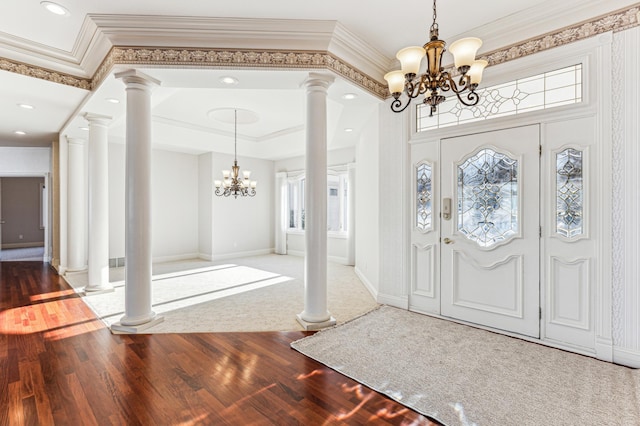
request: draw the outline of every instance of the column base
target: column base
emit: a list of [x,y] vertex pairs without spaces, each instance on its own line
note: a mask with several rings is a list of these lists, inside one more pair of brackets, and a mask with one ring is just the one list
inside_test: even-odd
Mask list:
[[88,296],[102,294],[111,293],[115,291],[116,290],[112,287],[95,287],[91,288],[88,286],[84,288],[83,288],[81,292],[80,293],[81,296]]
[[148,329],[164,321],[164,317],[160,316],[157,316],[148,322],[142,324],[136,325],[123,325],[119,322],[115,323],[111,325],[111,330],[112,334],[136,334]]
[[297,319],[298,323],[307,331],[315,331],[330,327],[336,325],[336,319],[331,316],[328,320],[320,322],[309,322],[302,319],[301,314],[297,314]]

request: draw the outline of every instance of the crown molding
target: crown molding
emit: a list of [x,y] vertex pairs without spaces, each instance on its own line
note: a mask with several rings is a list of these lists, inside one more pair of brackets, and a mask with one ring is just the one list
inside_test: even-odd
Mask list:
[[381,82],[389,67],[389,58],[374,47],[347,29],[345,26],[337,22],[333,36],[327,50],[336,56],[358,68]]
[[28,40],[5,33],[0,32],[0,59],[16,63],[29,64],[30,67],[49,69],[56,72],[74,75],[80,77],[88,77],[80,66],[75,56],[69,52],[53,48],[39,43],[35,43]]
[[129,15],[128,15],[112,15],[90,14],[89,17],[114,45],[127,46],[213,48],[244,49],[248,48],[265,49],[321,50],[327,50],[335,29],[336,21],[312,20],[264,19],[199,17]]

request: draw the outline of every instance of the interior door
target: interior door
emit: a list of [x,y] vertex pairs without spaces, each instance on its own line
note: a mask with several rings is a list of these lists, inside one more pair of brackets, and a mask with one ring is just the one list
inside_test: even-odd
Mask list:
[[540,145],[538,124],[441,140],[442,183],[441,198],[441,315],[533,337],[540,336],[539,265],[540,226],[539,215],[539,201]]

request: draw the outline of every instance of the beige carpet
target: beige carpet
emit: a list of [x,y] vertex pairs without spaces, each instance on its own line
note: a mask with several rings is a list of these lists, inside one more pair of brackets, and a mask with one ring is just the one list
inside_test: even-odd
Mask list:
[[[147,329],[145,333],[226,332],[251,331],[284,331],[303,330],[296,320],[296,315],[304,309],[303,290],[303,258],[294,256],[266,255],[236,259],[223,262],[209,262],[201,260],[194,260],[157,264],[153,264],[152,299],[153,310],[164,317],[164,322]],[[354,273],[354,268],[330,262],[328,268],[328,308],[339,323],[347,321],[376,307],[377,303]],[[82,298],[106,324],[110,325],[120,320],[124,313],[124,268],[111,268],[110,279],[115,288],[115,292],[86,296]],[[87,272],[64,276],[70,285],[79,291],[87,284]]]
[[292,343],[294,349],[422,413],[448,425],[511,426],[546,425],[613,425],[640,426],[640,370],[635,370],[478,329],[390,307],[384,306],[354,320]]

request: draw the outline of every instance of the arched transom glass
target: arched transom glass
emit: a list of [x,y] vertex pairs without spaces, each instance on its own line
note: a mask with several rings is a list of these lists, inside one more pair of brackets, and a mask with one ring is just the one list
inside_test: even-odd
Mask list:
[[519,222],[518,217],[518,161],[486,147],[457,166],[457,185],[458,231],[482,247],[489,247],[506,240],[518,233]]

